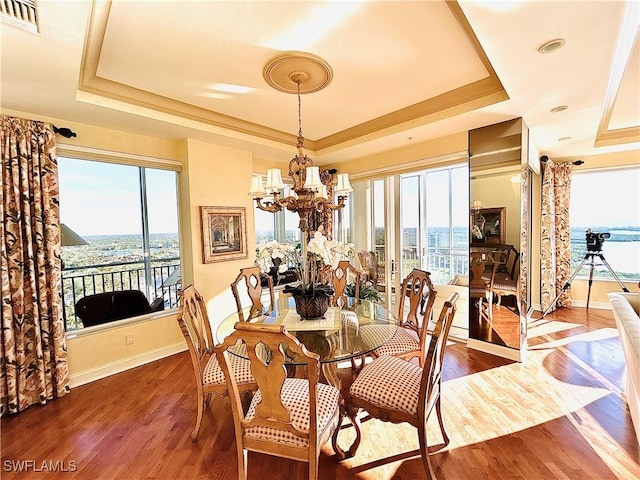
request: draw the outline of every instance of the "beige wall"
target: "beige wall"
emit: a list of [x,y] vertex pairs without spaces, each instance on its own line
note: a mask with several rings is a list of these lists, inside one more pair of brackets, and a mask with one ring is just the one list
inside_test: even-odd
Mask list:
[[[194,140],[186,140],[187,157],[181,176],[181,236],[184,243],[182,247],[189,251],[189,268],[184,269],[183,286],[192,283],[205,298],[214,332],[218,324],[236,308],[230,289],[230,285],[237,275],[240,268],[253,265],[255,253],[254,220],[252,199],[248,194],[248,180],[253,172],[252,157],[250,152],[223,147]],[[204,264],[203,260],[200,206],[229,206],[246,208],[246,221],[248,257],[244,259]]]

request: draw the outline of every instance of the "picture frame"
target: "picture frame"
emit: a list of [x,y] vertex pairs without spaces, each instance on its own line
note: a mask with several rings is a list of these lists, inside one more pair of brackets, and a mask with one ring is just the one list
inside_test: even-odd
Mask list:
[[[483,208],[471,211],[470,216],[470,237],[472,246],[490,245],[502,245],[506,240],[506,207],[497,207],[495,208]],[[476,233],[481,232],[482,236],[478,237]]]
[[246,209],[242,207],[232,207],[200,206],[202,233],[203,263],[209,263],[248,258],[246,224]]

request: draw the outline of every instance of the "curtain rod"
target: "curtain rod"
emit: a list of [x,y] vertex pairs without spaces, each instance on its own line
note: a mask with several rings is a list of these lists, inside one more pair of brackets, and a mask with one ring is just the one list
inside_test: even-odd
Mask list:
[[[549,159],[549,157],[545,155],[544,155],[540,157],[540,161],[544,163],[546,163]],[[578,160],[571,162],[574,165],[581,165],[585,163],[583,160]]]
[[58,128],[57,126],[53,125],[54,132],[66,138],[76,137],[78,135],[70,129],[65,127]]

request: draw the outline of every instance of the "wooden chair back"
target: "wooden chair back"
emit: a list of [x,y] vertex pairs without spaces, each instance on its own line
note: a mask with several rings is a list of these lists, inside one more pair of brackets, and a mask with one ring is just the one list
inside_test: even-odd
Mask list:
[[430,338],[429,345],[424,358],[419,400],[419,415],[421,414],[425,421],[430,409],[429,404],[435,401],[435,398],[440,396],[442,379],[442,373],[446,344],[456,311],[456,304],[460,294],[453,292],[445,302],[433,329],[430,334]]
[[[216,376],[215,371],[219,370],[214,351],[214,343],[210,324],[203,298],[193,285],[189,285],[180,291],[180,297],[177,320],[188,347],[195,376],[197,395],[197,412],[196,423],[191,435],[192,441],[196,441],[198,436],[205,408],[208,407],[212,394],[223,396],[227,394],[227,386],[221,374]],[[245,381],[240,388],[244,391],[254,389],[254,385]]]
[[[269,312],[274,307],[274,296],[273,281],[270,276],[262,274],[259,266],[254,266],[240,269],[240,272],[231,285],[231,289],[233,293],[236,304],[238,315],[240,321],[246,321],[259,316],[265,313],[265,307],[262,302],[263,288],[261,284],[261,279],[266,277],[270,298]],[[244,319],[242,295],[239,288],[242,285],[251,303],[250,310],[248,318]]]
[[[234,419],[236,442],[238,453],[239,478],[246,478],[246,450],[310,462],[310,478],[316,478],[312,472],[314,468],[317,475],[317,464],[320,446],[324,443],[317,438],[317,386],[320,375],[320,363],[318,355],[309,351],[281,325],[273,325],[239,322],[235,326],[235,331],[224,340],[215,350],[227,381]],[[296,427],[292,413],[284,404],[281,395],[287,376],[285,365],[287,354],[291,354],[306,362],[308,379],[309,419],[309,430],[304,431]],[[230,353],[227,349],[240,342],[245,344],[251,366],[251,370],[259,389],[249,410],[245,415],[237,383],[231,373]],[[268,439],[268,435],[245,435],[246,431],[254,427],[263,427],[279,431],[279,435],[292,435],[308,440],[308,447],[294,447],[289,444]]]
[[384,269],[378,263],[375,252],[371,251],[360,251],[358,254],[358,259],[362,268],[365,273],[366,280],[371,282],[375,286],[377,287],[384,284]]
[[402,282],[398,314],[398,320],[399,326],[415,331],[421,338],[422,326],[426,327],[431,317],[431,314],[437,293],[430,278],[430,272],[414,268]]
[[360,272],[347,260],[343,260],[338,262],[337,268],[331,270],[331,283],[334,290],[334,293],[331,299],[331,304],[334,306],[346,306],[347,302],[347,298],[345,291],[348,284],[353,283],[355,287],[354,293],[357,303],[359,298],[360,284]]
[[[478,299],[478,307],[481,318],[485,316],[492,321],[493,303],[493,287],[499,262],[495,261],[491,253],[483,252],[471,252],[470,257],[470,273],[469,292],[470,298]],[[488,304],[486,309],[482,299],[486,299]]]
[[214,344],[211,327],[203,298],[192,284],[181,290],[177,316],[177,320],[189,349],[192,362],[197,378],[201,378],[205,366],[209,358],[213,353]]

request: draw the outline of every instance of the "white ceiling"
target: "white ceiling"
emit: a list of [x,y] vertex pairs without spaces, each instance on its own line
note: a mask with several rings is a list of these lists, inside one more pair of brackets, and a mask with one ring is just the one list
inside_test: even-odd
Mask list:
[[[640,148],[640,54],[638,44],[639,2],[606,1],[416,2],[113,1],[40,1],[40,35],[1,22],[1,109],[174,139],[188,137],[250,149],[261,157],[287,161],[293,152],[297,130],[297,97],[269,87],[263,77],[264,64],[283,51],[304,51],[320,56],[332,66],[333,80],[324,90],[302,96],[302,125],[308,149],[318,164],[352,159],[523,116],[537,152],[553,157],[573,157]],[[556,38],[565,38],[565,47],[544,56],[536,51],[541,44]],[[549,112],[559,104],[570,107],[562,113]]]

